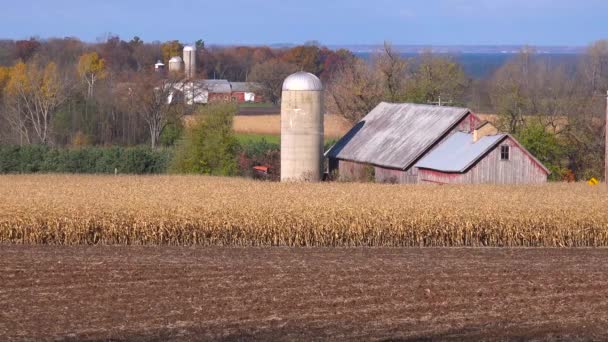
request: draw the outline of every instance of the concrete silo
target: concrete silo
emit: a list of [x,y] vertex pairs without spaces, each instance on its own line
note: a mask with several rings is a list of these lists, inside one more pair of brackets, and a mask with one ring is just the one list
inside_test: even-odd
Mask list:
[[169,72],[175,74],[181,73],[183,69],[183,62],[180,56],[173,56],[169,61]]
[[191,79],[195,77],[196,75],[196,47],[194,46],[185,46],[183,50],[183,58],[185,66],[185,73],[186,77]]
[[324,131],[323,122],[323,84],[315,75],[305,72],[298,72],[287,77],[283,83],[281,105],[281,181],[310,181],[314,182],[322,180],[323,166]]

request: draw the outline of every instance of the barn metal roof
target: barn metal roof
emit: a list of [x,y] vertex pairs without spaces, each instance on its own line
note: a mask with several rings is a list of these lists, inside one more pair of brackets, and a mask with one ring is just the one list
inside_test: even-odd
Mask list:
[[397,104],[382,102],[361,120],[342,138],[331,148],[326,152],[326,156],[334,158],[372,164],[390,168],[407,169],[414,162],[466,115],[470,113],[470,109],[412,104]]
[[508,135],[500,134],[481,137],[477,142],[473,142],[473,134],[460,132],[456,132],[445,140],[415,164],[416,167],[446,172],[465,172],[468,168],[479,160],[483,155],[494,147]]
[[231,86],[233,92],[255,92],[255,90],[260,88],[261,87],[259,83],[251,82],[230,82]]
[[230,83],[226,80],[220,80],[212,79],[210,80],[203,80],[199,82],[199,86],[203,89],[208,91],[210,93],[216,93],[214,94],[222,93],[229,94],[232,92]]

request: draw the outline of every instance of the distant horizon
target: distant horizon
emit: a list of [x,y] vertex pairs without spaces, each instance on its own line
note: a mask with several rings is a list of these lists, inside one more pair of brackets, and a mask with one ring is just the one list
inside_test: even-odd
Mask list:
[[[543,53],[580,53],[587,49],[593,42],[583,45],[545,45],[523,44],[399,44],[388,41],[394,49],[400,52],[407,53],[414,53],[429,49],[439,53],[516,53],[524,47],[530,47],[538,50]],[[287,43],[289,42],[263,43],[218,43],[205,41],[205,46],[216,47],[230,47],[243,46],[256,47],[267,46],[273,48],[285,48],[305,45],[313,43],[333,49],[346,48],[355,52],[373,52],[373,50],[383,47],[384,42],[374,43],[344,43],[326,44],[321,41],[312,39],[308,41]],[[89,41],[81,38],[75,35],[68,35],[63,37],[55,36],[42,37],[39,35],[33,35],[28,37],[20,38],[0,37],[0,40],[24,40],[35,39],[43,41],[58,39],[74,38],[79,40],[86,44],[97,44],[104,41],[109,37],[116,36],[123,40],[128,41],[136,36],[143,40],[146,43],[162,43],[169,40],[177,40],[185,44],[193,44],[194,42],[186,41],[179,39],[158,40],[160,39],[146,40],[137,35],[128,37],[112,33],[107,33],[104,38],[99,38],[94,41]]]

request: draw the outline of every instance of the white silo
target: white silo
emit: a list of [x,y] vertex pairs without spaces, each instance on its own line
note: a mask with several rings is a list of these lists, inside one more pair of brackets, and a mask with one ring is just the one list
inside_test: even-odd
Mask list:
[[298,72],[287,77],[283,82],[281,105],[281,181],[310,181],[314,182],[322,180],[323,166],[324,129],[323,124],[323,85],[319,78],[308,72]]
[[173,56],[169,61],[169,72],[172,73],[181,73],[183,69],[183,62],[180,56]]
[[195,77],[196,75],[196,47],[194,46],[185,46],[183,50],[183,58],[185,66],[185,73],[186,77],[191,79]]

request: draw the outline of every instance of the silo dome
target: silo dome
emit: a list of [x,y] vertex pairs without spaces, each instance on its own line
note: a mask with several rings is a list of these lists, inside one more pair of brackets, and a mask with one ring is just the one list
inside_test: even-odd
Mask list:
[[196,51],[196,47],[188,45],[184,47],[183,50],[184,51]]
[[169,63],[174,62],[180,63],[182,62],[182,58],[178,56],[176,56],[172,57],[169,61]]
[[304,71],[300,71],[293,74],[289,76],[284,80],[282,90],[285,91],[323,91],[323,86],[321,80],[313,74]]

